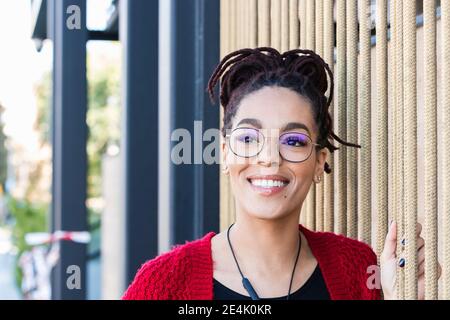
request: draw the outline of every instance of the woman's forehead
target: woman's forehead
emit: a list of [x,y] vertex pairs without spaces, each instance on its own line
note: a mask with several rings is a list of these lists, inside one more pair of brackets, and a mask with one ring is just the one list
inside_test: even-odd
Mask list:
[[311,133],[314,127],[312,111],[310,104],[307,100],[295,92],[289,89],[276,87],[266,87],[255,92],[245,97],[241,102],[234,120],[235,127],[244,120],[249,124],[255,127],[270,129],[282,129],[288,125],[292,127],[295,124],[300,124],[307,128],[303,128]]

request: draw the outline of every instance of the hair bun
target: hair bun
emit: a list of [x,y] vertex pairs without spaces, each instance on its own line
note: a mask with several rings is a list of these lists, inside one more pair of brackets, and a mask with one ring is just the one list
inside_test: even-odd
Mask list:
[[[328,65],[321,57],[311,50],[296,49],[296,50],[287,51],[283,54],[283,58],[285,58],[286,69],[291,72],[296,72],[313,82],[313,85],[320,93],[325,94],[328,89],[333,87],[333,77]],[[330,78],[330,86],[327,77],[327,71]],[[331,98],[327,100],[331,102]],[[332,91],[329,92],[332,96]]]

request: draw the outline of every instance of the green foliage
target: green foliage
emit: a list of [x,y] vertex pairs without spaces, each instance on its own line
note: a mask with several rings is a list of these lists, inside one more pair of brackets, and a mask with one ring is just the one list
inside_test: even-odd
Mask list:
[[20,288],[21,284],[22,276],[18,261],[23,253],[31,248],[25,243],[25,236],[27,233],[38,232],[46,232],[48,229],[48,221],[47,219],[48,205],[37,205],[25,200],[18,200],[8,196],[7,201],[9,210],[14,220],[12,232],[13,242],[18,251],[15,272],[17,286]]
[[107,150],[108,145],[118,145],[120,137],[120,109],[119,105],[120,101],[120,94],[119,69],[117,65],[110,63],[99,66],[88,60],[89,93],[89,107],[87,116],[87,120],[89,131],[89,135],[87,147],[89,165],[88,172],[88,198],[92,198],[101,196],[101,163],[102,157]]

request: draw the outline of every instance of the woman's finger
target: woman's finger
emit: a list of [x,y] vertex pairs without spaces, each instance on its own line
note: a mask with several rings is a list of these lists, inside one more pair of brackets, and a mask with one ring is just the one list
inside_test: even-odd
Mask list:
[[381,260],[383,261],[387,260],[396,256],[397,236],[397,225],[395,221],[393,221],[390,225],[387,236],[386,236],[384,248],[381,256]]
[[417,260],[418,265],[419,265],[424,262],[425,258],[425,247],[423,246],[422,248],[418,250],[417,259],[419,260]]
[[423,262],[419,264],[418,269],[418,274],[419,278],[423,273],[424,275],[425,267],[425,263],[423,260]]

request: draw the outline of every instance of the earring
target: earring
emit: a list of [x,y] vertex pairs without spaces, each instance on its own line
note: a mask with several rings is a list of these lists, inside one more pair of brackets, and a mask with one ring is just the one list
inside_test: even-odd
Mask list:
[[319,183],[321,182],[321,176],[319,175],[318,177],[317,175],[315,181],[317,185]]
[[224,166],[224,169],[223,167],[222,172],[226,175],[228,175],[229,171],[228,173],[228,166]]

